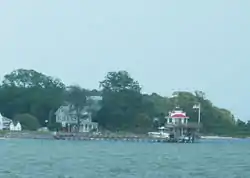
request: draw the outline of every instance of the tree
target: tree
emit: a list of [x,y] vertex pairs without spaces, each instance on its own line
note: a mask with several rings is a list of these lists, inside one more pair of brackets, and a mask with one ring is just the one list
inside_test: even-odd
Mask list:
[[49,87],[55,88],[53,87],[59,88],[63,88],[65,87],[63,83],[58,79],[48,76],[45,75],[34,70],[18,69],[13,71],[9,74],[6,74],[2,83],[3,86],[9,86],[21,88],[30,88],[34,87],[47,88],[51,88]]
[[178,91],[173,93],[172,97],[168,98],[167,97],[163,97],[155,93],[148,95],[144,95],[147,99],[152,101],[154,107],[155,115],[158,119],[155,125],[162,125],[165,119],[164,119],[168,112],[172,110],[177,106],[184,110],[190,118],[190,122],[198,122],[198,111],[193,109],[193,105],[200,103],[201,105],[201,120],[203,127],[201,131],[207,134],[223,134],[221,135],[235,134],[237,129],[235,123],[235,119],[232,113],[228,110],[216,107],[212,104],[213,103],[206,98],[204,92],[200,91],[195,91],[194,93],[183,91]]
[[80,122],[82,115],[83,112],[86,106],[87,102],[86,90],[81,88],[80,86],[69,86],[66,91],[66,100],[69,105],[71,108],[72,112],[75,112],[77,119],[77,125],[78,131],[79,133],[80,126]]
[[212,102],[205,98],[205,94],[201,91],[197,91],[193,93],[189,92],[184,92],[178,91],[177,94],[175,92],[175,97],[171,98],[176,105],[180,106],[187,114],[190,118],[191,123],[192,122],[197,122],[198,120],[198,115],[197,111],[193,109],[193,105],[199,103],[200,103],[201,107],[201,122],[203,125],[202,132],[212,134],[210,133],[217,134],[225,134],[234,133],[236,128],[234,117],[228,110],[219,108],[214,106],[213,106]]
[[106,76],[104,80],[100,82],[100,86],[102,90],[102,91],[107,92],[105,91],[114,92],[121,92],[127,90],[137,92],[139,93],[141,90],[139,83],[132,78],[130,76],[128,72],[126,71],[119,71],[117,72],[109,72]]
[[153,128],[153,124],[152,120],[147,114],[143,113],[138,113],[135,118],[135,131],[139,132],[140,133],[145,133],[145,131],[149,131]]
[[116,72],[109,72],[103,81],[100,82],[100,88],[101,86],[103,100],[102,104],[102,108],[98,114],[98,121],[102,126],[112,130],[131,130],[135,128],[136,122],[136,118],[139,113],[142,114],[144,113],[144,107],[148,106],[144,100],[140,92],[141,88],[138,82],[133,79],[126,71],[120,71]]
[[[59,107],[67,102],[76,113],[78,130],[83,111],[90,111],[94,116],[94,121],[98,122],[100,126],[110,130],[124,130],[132,132],[135,131],[146,132],[151,129],[153,125],[157,127],[164,124],[166,115],[177,106],[184,110],[190,118],[190,122],[197,122],[198,118],[197,110],[192,109],[194,104],[200,103],[201,107],[201,120],[203,127],[201,131],[205,134],[236,135],[250,135],[250,124],[240,120],[236,121],[234,115],[229,111],[225,109],[217,107],[207,98],[204,92],[200,91],[191,92],[181,91],[174,92],[172,97],[161,96],[157,93],[147,94],[141,94],[141,88],[138,81],[134,80],[127,71],[109,72],[100,83],[101,90],[90,90],[84,89],[79,86],[71,86],[67,87],[58,79],[41,73],[34,70],[19,69],[13,71],[5,76],[0,87],[0,111],[5,117],[12,118],[26,118],[21,120],[25,120],[23,125],[33,129],[39,126],[32,127],[27,124],[36,123],[34,117],[38,119],[40,125],[45,127],[45,120],[49,120],[49,125],[52,130],[56,126],[54,113]],[[102,96],[101,103],[91,100],[90,96]],[[156,120],[153,118],[159,118]],[[30,115],[24,113],[29,113]]]
[[24,130],[30,130],[34,131],[38,129],[40,126],[38,121],[37,118],[31,115],[26,113],[27,114],[19,114],[14,117],[14,121],[19,121],[22,126]]
[[64,95],[65,85],[58,79],[43,74],[32,70],[19,69],[5,75],[2,84],[0,88],[0,110],[6,117],[13,118],[16,114],[23,113],[29,113],[33,115],[38,118],[41,125],[45,127],[45,120],[47,120],[51,111],[57,109],[62,103],[64,99]]
[[174,101],[166,97],[161,96],[156,93],[152,93],[151,95],[144,95],[144,99],[148,100],[151,104],[151,107],[149,108],[153,108],[154,112],[154,116],[158,116],[157,117],[161,114],[165,115],[166,116],[170,110],[175,109],[173,108],[177,105],[175,105]]

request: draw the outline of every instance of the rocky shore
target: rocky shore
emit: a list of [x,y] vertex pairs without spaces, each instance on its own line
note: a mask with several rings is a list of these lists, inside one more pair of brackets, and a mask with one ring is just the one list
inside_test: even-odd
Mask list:
[[1,133],[1,136],[0,137],[5,138],[12,138],[29,139],[54,139],[53,134],[52,132],[30,132],[32,131],[28,132],[29,131],[25,132],[9,132]]

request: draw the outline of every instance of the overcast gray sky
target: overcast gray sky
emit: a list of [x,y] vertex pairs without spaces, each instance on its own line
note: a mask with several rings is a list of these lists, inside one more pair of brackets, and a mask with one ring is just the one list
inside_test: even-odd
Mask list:
[[155,92],[168,96],[175,90],[203,90],[212,102],[220,107],[224,107],[231,110],[237,116],[244,120],[250,119],[249,108],[249,96],[250,52],[249,48],[250,38],[250,0],[212,0],[208,1],[194,0],[185,1],[153,0],[71,0],[36,0],[8,0],[0,2],[0,58],[1,64],[0,77],[18,68],[34,69],[43,73],[61,78],[67,84],[78,84],[87,88],[96,88],[107,72],[120,69],[127,70],[143,87],[143,92]]

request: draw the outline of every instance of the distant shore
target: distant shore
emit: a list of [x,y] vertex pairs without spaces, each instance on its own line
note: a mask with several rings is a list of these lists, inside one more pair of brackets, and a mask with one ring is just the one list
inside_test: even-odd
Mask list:
[[248,136],[243,137],[237,136],[232,136],[234,137],[230,136],[201,136],[201,139],[219,140],[220,138],[220,140],[225,139],[225,140],[232,139],[249,139],[250,137]]
[[201,139],[236,139],[237,137],[221,136],[201,136]]

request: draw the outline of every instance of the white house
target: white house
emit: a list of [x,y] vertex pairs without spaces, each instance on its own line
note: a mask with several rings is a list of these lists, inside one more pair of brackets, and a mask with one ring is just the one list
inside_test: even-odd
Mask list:
[[[91,96],[87,98],[88,104],[81,112],[80,119],[80,126],[79,131],[82,132],[89,132],[93,130],[98,130],[98,123],[94,122],[92,122],[92,110],[98,110],[101,108],[100,103],[100,102],[102,99],[102,97],[98,96]],[[57,123],[61,123],[64,126],[62,127],[67,127],[71,130],[73,130],[75,127],[77,123],[77,114],[75,110],[69,105],[65,105],[58,108],[58,109],[55,113],[56,117],[56,121]]]
[[21,131],[22,129],[21,125],[18,121],[15,125],[12,120],[8,118],[2,116],[0,112],[0,130],[8,130],[17,131]]
[[17,122],[16,124],[13,122],[11,122],[9,128],[10,131],[22,131],[22,127],[20,123],[21,122]]
[[0,130],[9,130],[10,122],[11,124],[12,120],[2,116],[0,112]]

